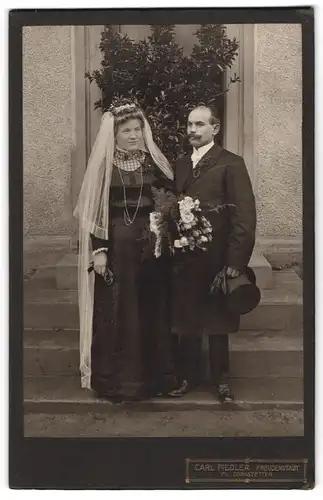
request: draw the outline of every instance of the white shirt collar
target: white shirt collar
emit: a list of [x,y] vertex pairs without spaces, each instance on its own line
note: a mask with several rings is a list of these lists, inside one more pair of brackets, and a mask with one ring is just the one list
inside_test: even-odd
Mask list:
[[193,163],[193,167],[194,169],[199,160],[214,146],[214,141],[211,142],[197,149],[195,148],[193,148],[193,153],[192,151],[191,159]]

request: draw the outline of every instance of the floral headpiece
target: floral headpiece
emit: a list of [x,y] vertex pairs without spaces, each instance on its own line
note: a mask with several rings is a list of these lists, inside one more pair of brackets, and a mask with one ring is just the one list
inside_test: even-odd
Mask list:
[[134,112],[132,111],[138,111],[140,108],[138,102],[134,100],[115,98],[108,109],[109,113],[110,111],[114,116],[118,116],[121,114]]

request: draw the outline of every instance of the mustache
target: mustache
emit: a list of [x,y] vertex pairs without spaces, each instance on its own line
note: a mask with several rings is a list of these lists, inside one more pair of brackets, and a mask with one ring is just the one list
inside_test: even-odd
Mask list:
[[195,138],[199,139],[201,136],[195,134],[191,134],[187,137],[191,138]]

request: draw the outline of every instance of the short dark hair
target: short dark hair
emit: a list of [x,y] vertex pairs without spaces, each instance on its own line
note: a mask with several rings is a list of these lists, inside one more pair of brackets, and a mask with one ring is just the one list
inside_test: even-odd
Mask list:
[[219,124],[220,122],[220,114],[218,108],[212,105],[203,103],[198,103],[197,105],[193,107],[190,111],[191,112],[196,109],[200,108],[204,108],[209,109],[211,114],[210,123],[213,125]]

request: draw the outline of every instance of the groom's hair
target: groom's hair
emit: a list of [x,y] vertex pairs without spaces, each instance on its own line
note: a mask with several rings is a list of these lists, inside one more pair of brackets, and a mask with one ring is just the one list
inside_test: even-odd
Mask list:
[[191,112],[196,109],[203,108],[209,109],[211,114],[210,121],[211,124],[213,125],[220,124],[220,114],[218,108],[212,105],[207,104],[203,103],[199,103],[199,104],[193,107],[192,108],[190,111]]

